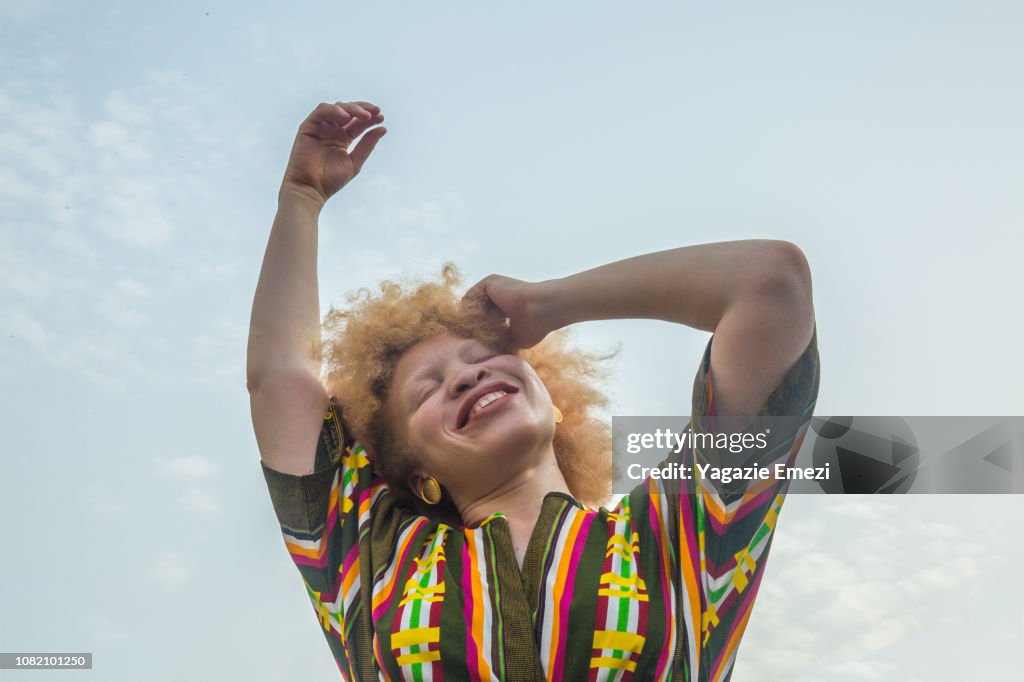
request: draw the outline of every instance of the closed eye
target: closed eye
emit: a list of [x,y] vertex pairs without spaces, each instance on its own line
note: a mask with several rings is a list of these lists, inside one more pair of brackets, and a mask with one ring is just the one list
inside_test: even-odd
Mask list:
[[415,403],[417,408],[423,404],[432,394],[436,392],[440,385],[438,382],[432,382],[426,385],[418,392]]

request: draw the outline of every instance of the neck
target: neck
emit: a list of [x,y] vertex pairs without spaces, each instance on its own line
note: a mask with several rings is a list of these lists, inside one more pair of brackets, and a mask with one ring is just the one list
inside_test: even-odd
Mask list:
[[544,458],[541,464],[527,469],[508,479],[492,490],[471,501],[459,505],[459,510],[466,527],[476,527],[495,512],[502,512],[506,517],[513,532],[526,529],[527,538],[536,522],[545,496],[551,492],[561,492],[571,494],[552,452],[550,457]]

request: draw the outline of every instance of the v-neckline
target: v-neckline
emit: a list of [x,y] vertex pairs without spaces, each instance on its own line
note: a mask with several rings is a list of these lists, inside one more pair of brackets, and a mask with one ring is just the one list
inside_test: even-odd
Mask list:
[[554,522],[558,515],[569,505],[584,509],[580,503],[569,495],[555,490],[546,494],[527,546],[522,567],[515,563],[520,575],[530,609],[535,612],[538,604],[540,585],[540,574],[546,548],[555,529]]
[[[516,558],[507,517],[497,512],[483,522],[481,526],[496,518],[503,518],[505,523],[497,524],[498,531],[489,535],[499,550],[499,556],[511,557],[511,562],[498,560],[494,567],[502,591],[501,608],[505,630],[506,644],[523,641],[523,637],[532,638],[536,626],[535,619],[540,593],[540,574],[544,553],[553,532],[556,518],[570,505],[585,509],[579,502],[564,493],[552,491],[546,494],[528,543],[521,569]],[[514,646],[507,649],[507,670],[515,671],[516,679],[546,679],[537,646]]]

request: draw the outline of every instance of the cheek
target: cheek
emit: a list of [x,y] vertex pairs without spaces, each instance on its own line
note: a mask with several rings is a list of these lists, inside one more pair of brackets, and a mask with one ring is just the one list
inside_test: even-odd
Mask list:
[[529,379],[530,381],[539,385],[543,386],[543,383],[540,377],[533,368],[533,367],[524,361],[520,361],[519,370],[520,374],[525,378]]
[[546,386],[540,378],[531,370],[528,376],[530,380],[534,392],[540,402],[547,403],[551,403],[551,398]]
[[417,460],[425,464],[431,461],[434,449],[441,435],[442,416],[438,410],[429,405],[429,401],[418,410],[410,416],[406,424],[404,439],[408,446],[409,451],[414,454]]
[[405,458],[412,457],[419,449],[416,442],[416,423],[414,416],[403,412],[392,405],[388,413],[387,426],[389,439],[397,449],[401,451]]

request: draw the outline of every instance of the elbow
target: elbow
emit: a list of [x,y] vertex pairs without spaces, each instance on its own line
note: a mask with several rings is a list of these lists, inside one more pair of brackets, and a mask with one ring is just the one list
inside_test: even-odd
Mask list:
[[775,326],[808,338],[814,326],[814,313],[810,266],[802,250],[790,241],[773,241],[762,242],[756,258],[756,265],[742,295],[736,304],[749,314],[761,316],[764,325]]
[[764,267],[759,268],[760,275],[757,284],[760,295],[766,294],[779,297],[796,305],[810,306],[812,298],[812,280],[809,262],[802,250],[792,242],[778,240],[765,243],[766,252],[763,261]]
[[805,283],[809,287],[811,274],[808,259],[802,250],[794,243],[782,240],[773,240],[765,243],[767,266],[766,271],[776,279],[791,283]]
[[246,373],[246,386],[247,392],[251,395],[255,393],[260,385],[263,373],[253,370],[253,368],[247,366]]

